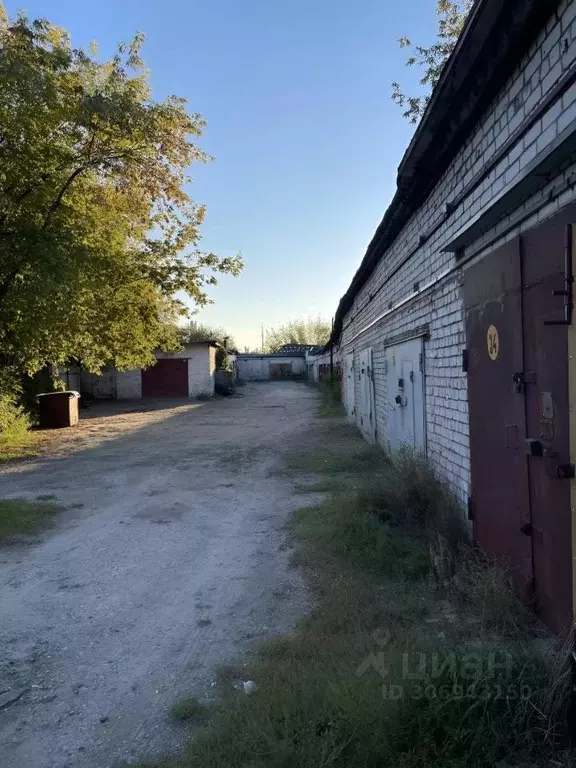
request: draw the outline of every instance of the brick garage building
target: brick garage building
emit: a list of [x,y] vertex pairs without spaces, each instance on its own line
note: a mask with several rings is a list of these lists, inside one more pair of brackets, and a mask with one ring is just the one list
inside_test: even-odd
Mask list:
[[474,536],[484,549],[510,560],[520,589],[534,598],[542,616],[559,630],[573,623],[573,479],[576,383],[572,360],[576,361],[576,342],[572,325],[572,224],[576,224],[576,0],[477,0],[455,51],[444,70],[426,112],[399,167],[396,194],[372,240],[361,265],[337,310],[333,340],[342,355],[344,399],[349,415],[369,438],[392,448],[404,443],[423,449],[469,509]]
[[157,363],[149,368],[119,371],[114,368],[107,369],[99,376],[82,371],[80,375],[80,383],[81,391],[97,399],[139,399],[143,397],[188,397],[213,396],[215,391],[216,354],[218,347],[217,343],[208,341],[188,344],[181,351],[173,353],[156,352]]
[[305,351],[280,352],[270,354],[248,353],[240,353],[237,357],[237,376],[242,381],[257,381],[285,379],[295,377],[299,378],[306,376],[306,368]]

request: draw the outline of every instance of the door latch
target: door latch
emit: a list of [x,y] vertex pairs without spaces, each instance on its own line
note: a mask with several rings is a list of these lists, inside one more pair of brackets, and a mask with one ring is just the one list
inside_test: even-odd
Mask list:
[[527,536],[531,536],[532,534],[532,526],[530,522],[527,522],[522,525],[520,529],[521,533],[522,533]]
[[527,455],[537,457],[544,457],[544,449],[542,444],[540,440],[531,438],[525,439],[525,450]]
[[557,477],[561,479],[571,479],[576,477],[575,464],[565,464],[563,465],[556,465],[556,471]]
[[521,371],[513,374],[513,380],[514,384],[515,392],[519,394],[523,394],[525,390],[525,385],[529,383],[535,383],[535,376],[534,372],[528,371]]

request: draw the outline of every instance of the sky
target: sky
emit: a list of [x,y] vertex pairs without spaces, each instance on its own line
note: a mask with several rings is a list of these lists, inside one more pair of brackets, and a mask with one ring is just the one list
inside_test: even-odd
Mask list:
[[200,248],[225,256],[241,251],[246,265],[240,277],[223,276],[218,286],[209,291],[214,303],[194,316],[197,321],[227,329],[241,347],[258,348],[262,328],[276,327],[290,319],[321,316],[331,319],[394,192],[397,167],[414,130],[390,98],[391,82],[399,81],[411,91],[417,89],[417,72],[404,67],[407,54],[396,43],[405,34],[423,45],[433,41],[435,0],[166,0],[27,0],[4,0],[9,15],[23,7],[31,18],[44,17],[68,30],[74,45],[85,46],[96,39],[101,57],[111,56],[118,41],[129,40],[137,30],[146,34],[143,56],[150,71],[154,98],[159,101],[171,94],[188,98],[190,111],[202,113],[208,124],[200,145],[216,159],[212,164],[192,167],[191,197],[208,206]]

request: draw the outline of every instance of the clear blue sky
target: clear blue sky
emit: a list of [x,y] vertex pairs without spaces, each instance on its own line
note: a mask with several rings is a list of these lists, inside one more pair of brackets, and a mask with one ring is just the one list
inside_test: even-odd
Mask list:
[[213,164],[194,168],[193,198],[209,206],[201,247],[225,255],[241,250],[247,264],[240,278],[225,277],[212,293],[215,303],[198,314],[198,321],[226,327],[243,347],[259,345],[261,323],[269,327],[298,316],[332,316],[393,193],[397,166],[413,131],[390,98],[390,82],[415,83],[417,74],[403,67],[407,52],[399,50],[396,40],[406,34],[423,43],[434,39],[434,0],[196,0],[101,0],[92,3],[80,0],[4,0],[10,16],[21,6],[33,17],[46,17],[67,29],[78,46],[97,39],[102,57],[112,54],[116,41],[129,39],[137,29],[145,33],[144,57],[150,70],[155,99],[174,93],[188,98],[190,109],[201,113],[209,123],[201,145],[216,158]]

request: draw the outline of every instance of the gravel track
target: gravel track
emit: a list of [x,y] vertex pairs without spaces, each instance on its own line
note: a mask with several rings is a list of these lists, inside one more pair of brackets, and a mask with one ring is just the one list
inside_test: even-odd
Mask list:
[[235,397],[202,403],[174,402],[94,405],[78,428],[55,433],[39,459],[4,466],[0,471],[0,497],[34,498],[51,493],[66,510],[57,515],[54,529],[35,540],[0,548],[0,767],[5,768],[104,768],[180,747],[187,731],[170,719],[170,707],[180,697],[191,694],[208,701],[214,694],[215,667],[236,661],[258,640],[289,629],[306,607],[306,594],[297,572],[291,568],[282,527],[289,512],[302,503],[281,473],[283,451],[305,440],[318,402],[313,390],[294,382],[248,384]]

